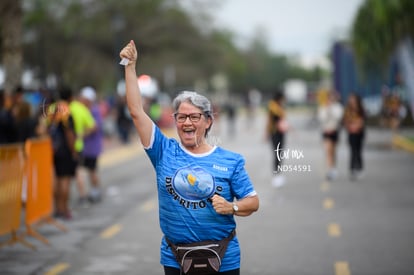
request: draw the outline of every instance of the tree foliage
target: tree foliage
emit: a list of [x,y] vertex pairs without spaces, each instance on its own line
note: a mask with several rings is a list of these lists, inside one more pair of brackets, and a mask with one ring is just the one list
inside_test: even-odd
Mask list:
[[357,59],[362,67],[366,71],[375,70],[388,64],[389,59],[398,44],[406,37],[414,38],[414,1],[406,0],[366,0],[359,10],[353,25],[351,39],[353,48],[355,52]]
[[[150,1],[121,1],[101,0],[82,1],[78,0],[70,1],[60,1],[40,0],[26,12],[26,27],[35,34],[35,40],[25,44],[27,63],[38,64],[38,70],[41,77],[50,72],[57,73],[63,82],[78,86],[90,83],[108,87],[119,79],[121,67],[117,64],[119,50],[131,39],[135,40],[140,52],[140,68],[145,68],[145,72],[150,73],[159,78],[162,77],[162,64],[179,64],[178,72],[185,71],[189,73],[179,77],[181,81],[185,81],[201,71],[205,64],[201,64],[210,49],[205,46],[204,39],[192,24],[190,18],[182,11],[175,7],[166,6],[162,0]],[[195,66],[195,70],[186,68],[194,64],[194,56],[202,57],[197,60],[201,66]]]
[[[253,38],[248,49],[240,50],[234,43],[234,35],[231,31],[213,28],[207,9],[200,8],[195,16],[182,6],[178,0],[41,0],[22,0],[24,13],[23,22],[23,32],[24,66],[35,71],[37,78],[41,80],[40,85],[50,85],[48,76],[52,74],[57,76],[58,84],[69,85],[76,89],[85,85],[93,85],[101,91],[113,92],[117,82],[122,76],[122,68],[118,63],[120,50],[131,38],[137,43],[139,52],[138,73],[147,73],[157,78],[163,87],[164,69],[173,67],[175,72],[175,86],[180,87],[193,87],[195,79],[204,79],[208,81],[211,77],[219,72],[228,76],[231,92],[244,92],[252,86],[266,93],[272,92],[275,87],[280,86],[288,78],[297,77],[315,81],[322,75],[312,70],[306,70],[291,62],[289,58],[281,54],[273,54],[268,50],[265,34]],[[204,5],[218,4],[218,2],[206,1]]]

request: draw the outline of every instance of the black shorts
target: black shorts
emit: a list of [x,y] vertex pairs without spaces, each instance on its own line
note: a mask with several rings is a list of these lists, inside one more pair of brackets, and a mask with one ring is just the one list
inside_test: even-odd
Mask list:
[[70,156],[54,156],[54,167],[56,175],[56,176],[60,177],[67,176],[75,176],[78,163],[77,162],[74,158],[69,155]]
[[330,132],[324,132],[322,135],[322,136],[324,140],[326,139],[330,140],[335,143],[337,142],[339,138],[339,134],[338,131],[334,131]]
[[[167,275],[178,275],[183,274],[179,271],[181,270],[176,268],[165,266],[164,267],[164,274]],[[232,270],[223,272],[216,273],[214,274],[229,275],[240,275],[240,269],[236,269]]]
[[82,156],[80,161],[80,165],[83,167],[87,168],[88,170],[95,171],[97,167],[97,157]]

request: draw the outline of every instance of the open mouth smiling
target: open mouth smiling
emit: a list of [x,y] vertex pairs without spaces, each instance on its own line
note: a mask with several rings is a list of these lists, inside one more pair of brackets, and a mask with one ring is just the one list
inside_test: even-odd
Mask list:
[[186,139],[191,139],[195,138],[196,134],[196,129],[188,128],[187,129],[183,129],[182,131],[183,133],[183,137]]

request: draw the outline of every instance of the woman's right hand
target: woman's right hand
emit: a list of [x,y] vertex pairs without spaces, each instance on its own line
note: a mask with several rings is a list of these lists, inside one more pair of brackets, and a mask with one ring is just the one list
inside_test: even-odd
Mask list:
[[127,65],[127,66],[134,65],[136,64],[137,56],[138,56],[135,44],[133,40],[132,40],[121,50],[120,55],[121,58],[127,58],[129,61]]

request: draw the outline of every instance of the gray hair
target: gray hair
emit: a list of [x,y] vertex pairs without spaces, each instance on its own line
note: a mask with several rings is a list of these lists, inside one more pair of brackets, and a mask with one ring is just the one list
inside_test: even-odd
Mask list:
[[[211,119],[213,123],[214,118],[210,101],[204,96],[197,93],[198,92],[190,91],[183,91],[175,97],[172,104],[174,112],[175,113],[177,112],[179,107],[183,102],[187,102],[191,104],[200,109],[207,118],[211,118]],[[211,124],[209,128],[206,131],[205,135],[206,137],[208,133],[211,128],[212,124]]]

